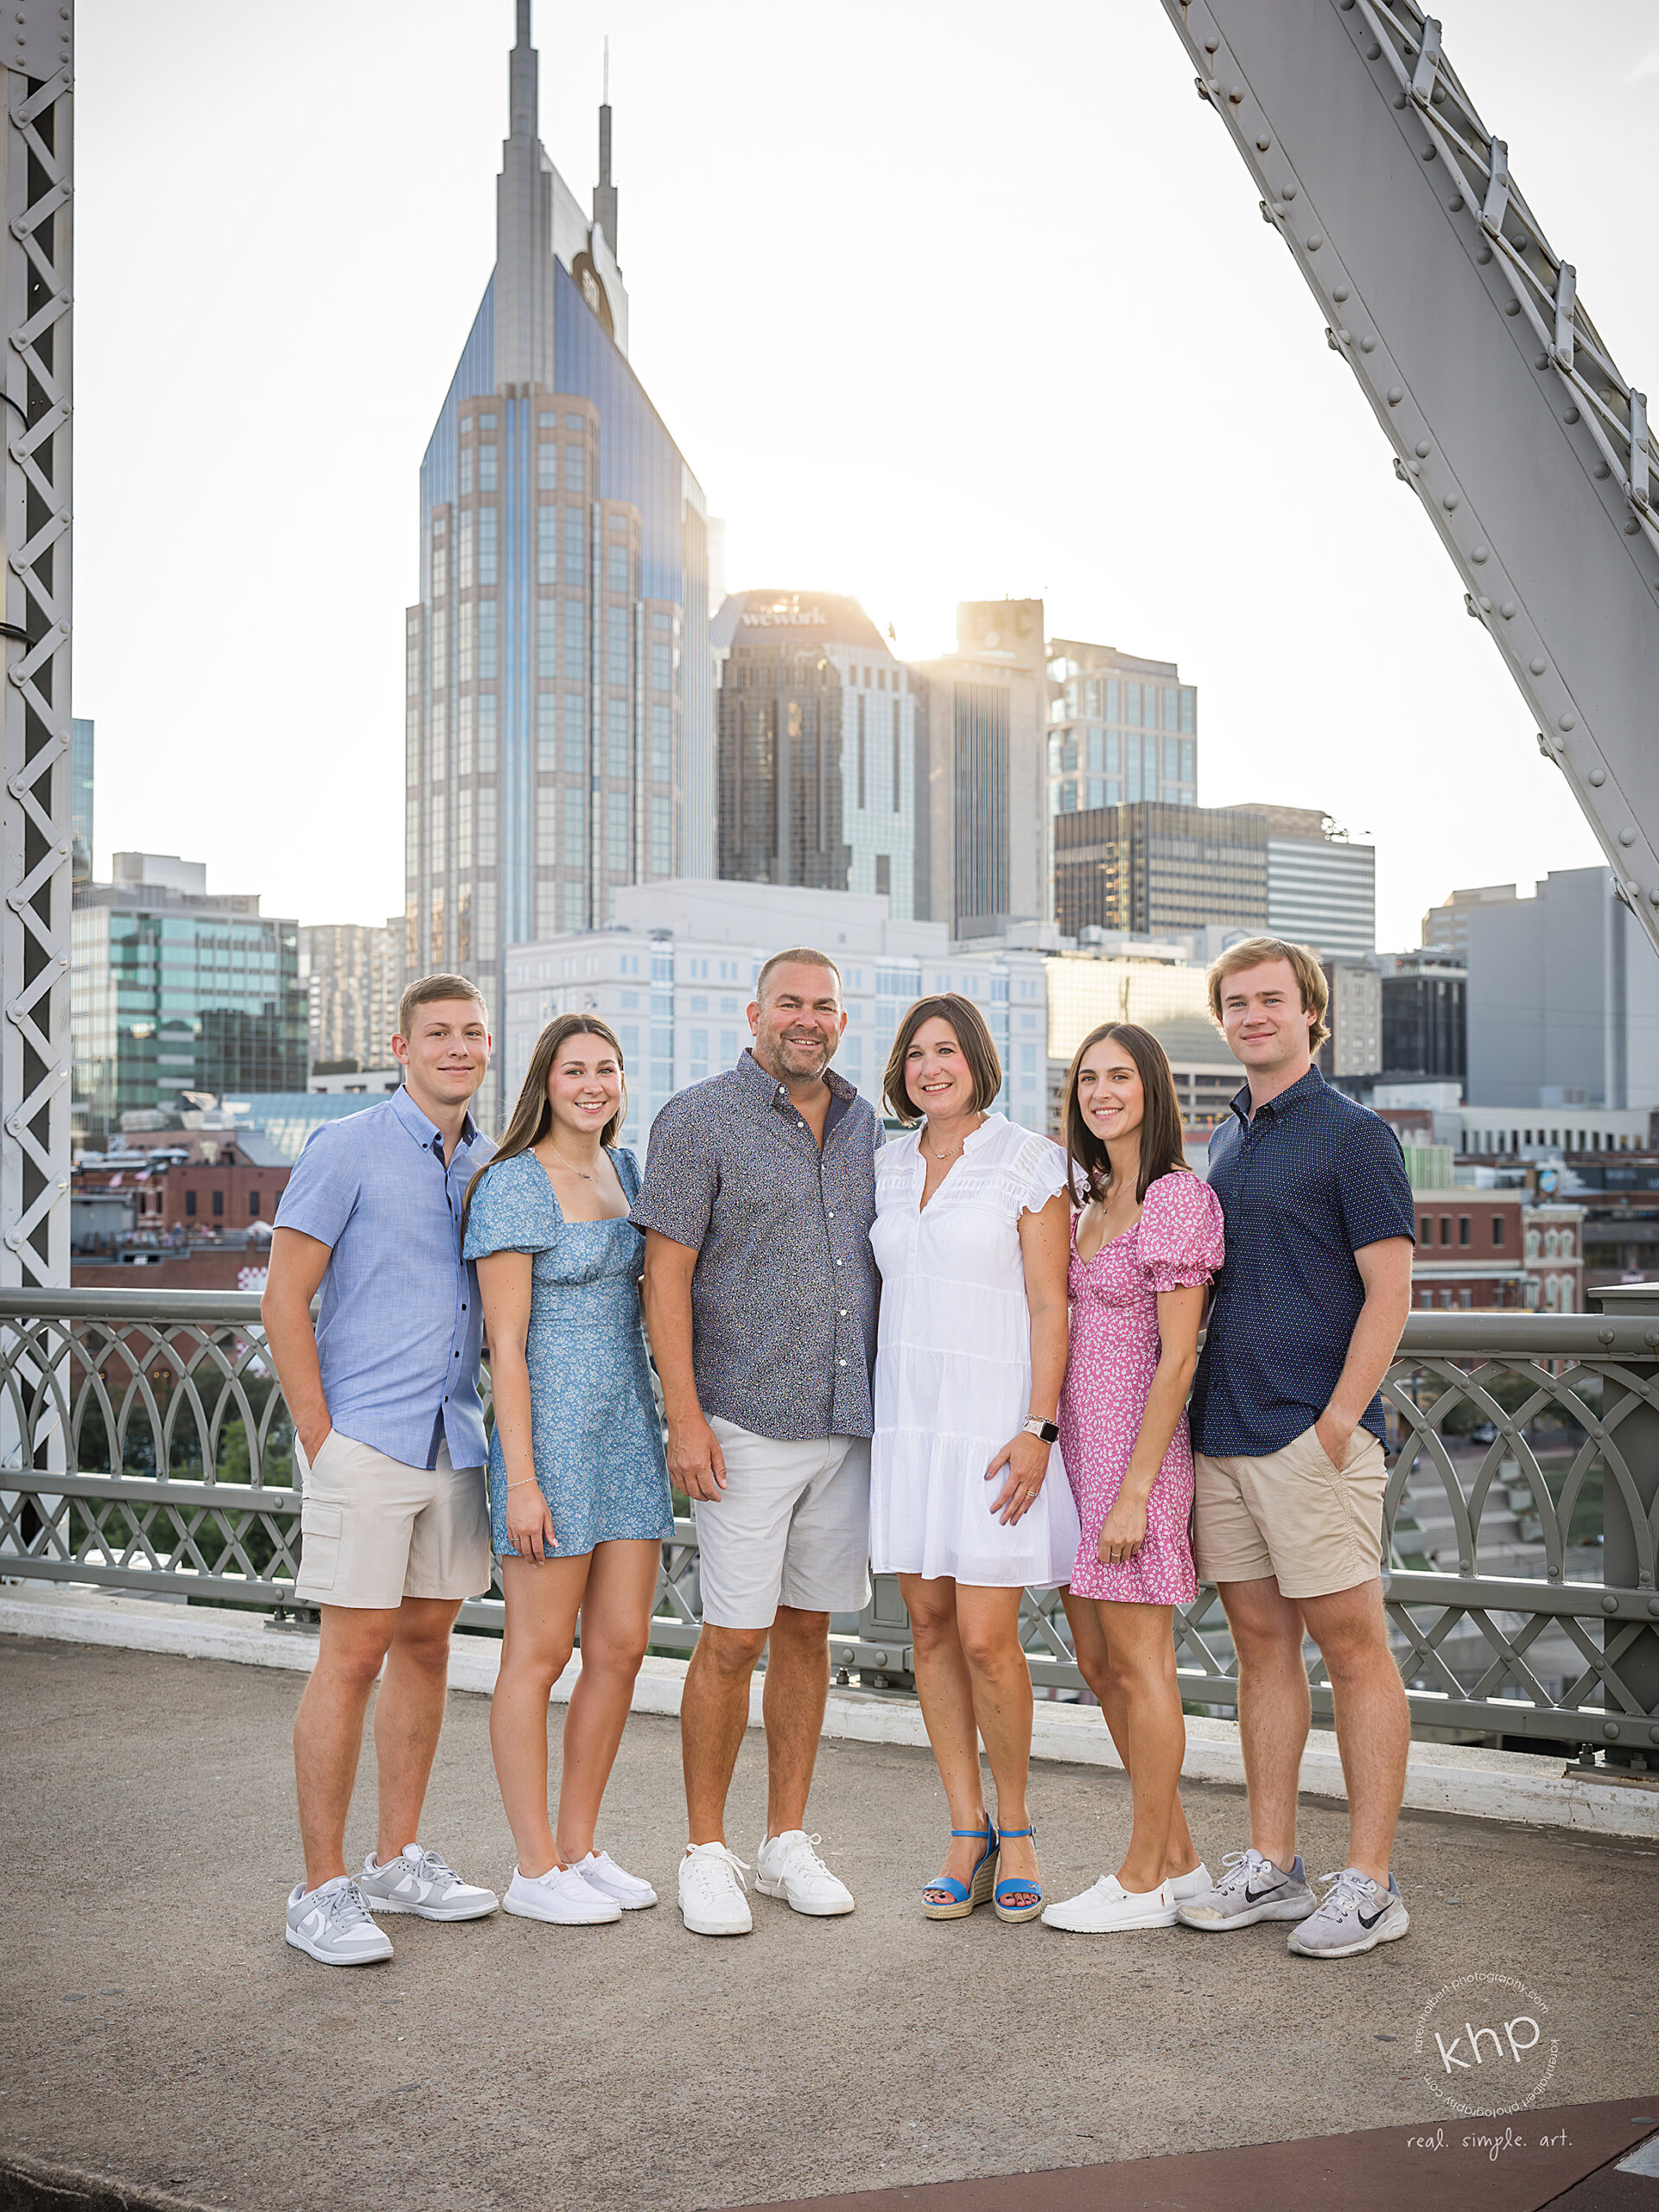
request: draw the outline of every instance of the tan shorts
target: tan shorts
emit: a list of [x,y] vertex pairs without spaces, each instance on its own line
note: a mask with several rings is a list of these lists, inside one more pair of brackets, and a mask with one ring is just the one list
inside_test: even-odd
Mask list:
[[303,1602],[362,1609],[396,1609],[405,1597],[458,1600],[481,1595],[490,1586],[492,1568],[487,1494],[482,1468],[454,1470],[445,1445],[433,1469],[410,1467],[334,1428],[330,1431],[312,1465],[296,1437],[295,1452],[303,1478],[301,1560],[294,1596]]
[[1274,1578],[1282,1595],[1292,1600],[1333,1594],[1379,1577],[1382,1570],[1382,1530],[1387,1471],[1381,1441],[1363,1427],[1354,1431],[1343,1471],[1334,1468],[1312,1427],[1279,1451],[1264,1458],[1195,1456],[1195,1561],[1200,1579],[1213,1583]]
[[693,1510],[698,1539],[702,1617],[706,1624],[743,1630],[770,1629],[780,1605],[805,1611],[857,1611],[868,1598],[869,1440],[843,1437],[783,1441],[760,1436],[719,1416],[709,1420],[725,1460],[726,1486],[715,1502],[694,1501]]

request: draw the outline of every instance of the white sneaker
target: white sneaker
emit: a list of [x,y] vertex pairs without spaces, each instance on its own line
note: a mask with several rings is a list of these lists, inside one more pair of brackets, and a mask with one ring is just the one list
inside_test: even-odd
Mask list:
[[599,1893],[614,1900],[624,1910],[645,1909],[658,1904],[658,1894],[649,1882],[619,1867],[607,1853],[590,1853],[582,1859],[574,1863],[573,1869]]
[[824,1865],[815,1849],[822,1838],[798,1829],[763,1840],[757,1851],[756,1888],[763,1895],[785,1897],[793,1910],[811,1916],[834,1916],[853,1912],[855,1902],[849,1890]]
[[576,1869],[554,1866],[540,1878],[524,1878],[516,1866],[503,1904],[507,1913],[556,1924],[589,1925],[620,1921],[622,1909],[615,1899],[599,1893]]
[[416,1841],[407,1846],[397,1858],[381,1866],[371,1853],[356,1882],[371,1912],[407,1913],[436,1921],[461,1921],[487,1916],[497,1910],[499,1901],[493,1891],[466,1883],[437,1853],[423,1850]]
[[1115,1876],[1103,1876],[1090,1889],[1069,1900],[1047,1904],[1041,1916],[1045,1925],[1064,1931],[1096,1933],[1174,1926],[1177,1909],[1170,1882],[1162,1883],[1152,1891],[1144,1893],[1126,1892]]
[[1187,1874],[1169,1880],[1167,1885],[1173,1900],[1177,1905],[1199,1896],[1207,1894],[1213,1886],[1213,1880],[1206,1864],[1202,1861]]
[[359,1888],[350,1877],[341,1875],[307,1892],[302,1881],[290,1893],[286,1906],[285,1942],[322,1963],[337,1966],[353,1966],[391,1959],[391,1942],[370,1917]]
[[743,1878],[745,1866],[723,1843],[689,1845],[679,1864],[677,1880],[680,1907],[686,1929],[704,1936],[737,1936],[751,1932],[753,1923]]

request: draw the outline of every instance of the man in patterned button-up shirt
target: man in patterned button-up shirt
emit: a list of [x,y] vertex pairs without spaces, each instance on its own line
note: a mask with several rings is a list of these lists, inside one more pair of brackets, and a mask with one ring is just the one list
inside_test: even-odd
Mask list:
[[860,1607],[868,1592],[868,1456],[878,1283],[868,1235],[874,1214],[874,1157],[882,1133],[872,1107],[828,1066],[846,1025],[838,972],[826,956],[804,949],[777,955],[763,967],[749,1015],[754,1042],[734,1069],[679,1093],[656,1118],[633,1221],[647,1233],[645,1312],[668,1414],[670,1473],[692,1500],[699,1541],[703,1630],[686,1680],[681,1718],[690,1839],[679,1878],[686,1925],[703,1934],[745,1934],[752,1924],[737,1861],[725,1847],[724,1805],[747,1719],[752,1670],[770,1643],[766,1704],[769,1782],[768,1827],[758,1856],[757,1887],[816,1916],[850,1911],[853,1897],[817,1858],[803,1825],[828,1687],[830,1613]]

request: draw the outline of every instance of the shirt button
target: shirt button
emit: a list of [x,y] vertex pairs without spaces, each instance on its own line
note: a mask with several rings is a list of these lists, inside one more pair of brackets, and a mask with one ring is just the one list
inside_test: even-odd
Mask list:
[[840,1309],[840,1318],[847,1318],[847,1309]]
[[847,1363],[844,1358],[838,1361],[838,1366],[842,1368],[845,1367]]

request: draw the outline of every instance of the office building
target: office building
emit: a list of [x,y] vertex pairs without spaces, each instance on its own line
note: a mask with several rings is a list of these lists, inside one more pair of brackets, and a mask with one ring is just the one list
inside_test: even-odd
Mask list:
[[721,879],[884,896],[893,920],[913,918],[916,802],[916,686],[855,601],[830,594],[757,589],[728,597],[712,626],[718,678],[719,872]]
[[73,836],[72,856],[72,887],[76,889],[92,880],[94,860],[95,725],[93,720],[72,716],[71,770]]
[[1185,1120],[1197,1124],[1224,1117],[1243,1077],[1210,1015],[1205,966],[1188,957],[1186,944],[1129,941],[1051,953],[1044,963],[1048,1038],[1051,1134],[1059,1135],[1060,1096],[1070,1060],[1087,1033],[1106,1021],[1133,1022],[1158,1038],[1170,1060]]
[[1413,1257],[1413,1303],[1421,1310],[1513,1309],[1565,1314],[1584,1312],[1584,1207],[1571,1204],[1531,1203],[1525,1193],[1459,1186],[1414,1189],[1418,1236]]
[[1376,944],[1375,848],[1353,842],[1320,810],[1249,803],[1249,810],[1265,816],[1268,838],[1268,930],[1277,937],[1312,946],[1325,957],[1370,955]]
[[1376,1076],[1382,1068],[1382,975],[1374,961],[1348,958],[1325,959],[1321,963],[1329,994],[1326,1022],[1331,1033],[1318,1052],[1317,1063],[1327,1078],[1338,1084]]
[[839,964],[849,1021],[835,1067],[881,1111],[881,1081],[899,1020],[908,1004],[925,993],[957,990],[979,1006],[1004,1063],[1001,1111],[1033,1129],[1045,1127],[1046,1039],[1045,956],[1039,946],[951,943],[943,925],[893,917],[887,899],[867,894],[738,882],[690,880],[618,890],[613,925],[604,932],[573,933],[512,948],[502,1050],[508,1103],[517,1096],[542,1027],[562,1012],[595,1011],[615,1029],[627,1069],[628,1110],[623,1141],[641,1145],[660,1106],[677,1090],[734,1064],[751,1039],[746,1013],[762,962],[773,951],[796,943],[819,948]]
[[391,1039],[396,1030],[403,972],[404,931],[402,918],[393,916],[384,927],[354,924],[307,925],[299,930],[299,973],[307,993],[308,1046],[312,1072],[346,1074],[392,1065]]
[[1048,646],[1047,672],[1054,689],[1051,700],[1047,771],[1049,810],[1058,814],[1146,801],[1189,807],[1197,804],[1196,688],[1180,683],[1177,664],[1134,658],[1107,646],[1056,639]]
[[1268,842],[1266,821],[1259,812],[1142,802],[1058,811],[1052,817],[1055,921],[1066,936],[1090,927],[1160,938],[1215,925],[1255,934],[1267,930],[1268,910]]
[[1038,922],[1048,918],[1051,896],[1046,784],[1047,679],[1040,601],[959,603],[957,612],[957,652],[912,670],[924,687],[918,700],[915,853],[915,914],[939,924],[954,938],[998,933],[1010,919]]
[[1619,899],[1612,871],[1598,867],[1550,873],[1530,898],[1467,902],[1467,1096],[1476,1107],[1550,1109],[1548,1125],[1570,1118],[1574,1108],[1642,1109],[1659,1103],[1659,962],[1635,917]]
[[[510,129],[497,188],[496,262],[421,466],[419,601],[407,614],[406,966],[411,972],[454,968],[474,976],[499,1005],[507,944],[607,924],[617,887],[715,868],[715,758],[707,572],[707,508],[702,490],[628,363],[629,301],[619,267],[609,101],[600,111],[599,180],[589,216],[546,154],[537,135],[538,60],[531,43],[530,0],[517,0],[517,41],[510,61]],[[480,1096],[480,1119],[493,1127],[499,1105],[493,1074]]]
[[114,855],[111,883],[84,885],[74,896],[71,1010],[76,1135],[97,1146],[121,1127],[124,1115],[163,1115],[190,1094],[304,1089],[307,1052],[306,996],[298,976],[298,923],[261,915],[257,894],[209,895],[204,866],[168,855],[124,853]]
[[1382,1069],[1391,1082],[1451,1081],[1461,1090],[1466,1077],[1466,969],[1462,961],[1431,949],[1380,957],[1382,1009]]
[[1421,927],[1421,948],[1440,955],[1466,967],[1468,950],[1468,922],[1471,911],[1478,906],[1512,905],[1518,896],[1516,885],[1511,884],[1453,890],[1443,904],[1427,912]]

